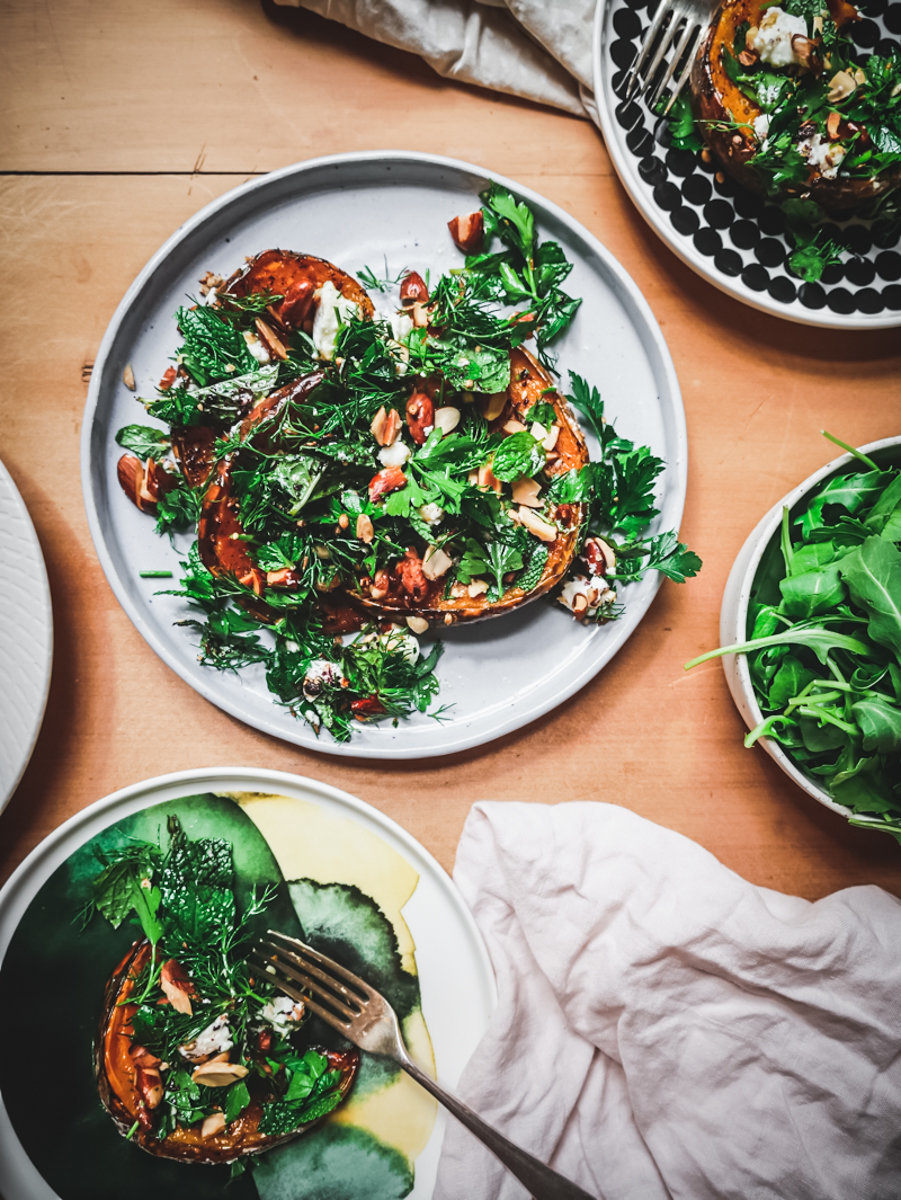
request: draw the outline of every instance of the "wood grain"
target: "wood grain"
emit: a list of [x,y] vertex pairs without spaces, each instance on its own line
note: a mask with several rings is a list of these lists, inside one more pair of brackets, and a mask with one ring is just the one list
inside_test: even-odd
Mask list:
[[[450,870],[463,823],[474,800],[598,800],[625,806],[698,841],[730,867],[756,883],[814,898],[844,886],[874,882],[901,896],[901,849],[890,839],[852,829],[791,786],[762,751],[742,748],[743,728],[716,663],[685,673],[684,662],[716,644],[720,596],[733,557],[759,516],[799,480],[834,456],[821,428],[857,444],[898,432],[900,361],[898,331],[847,334],[807,329],[760,314],[717,292],[673,257],[637,215],[613,173],[601,137],[588,122],[439,79],[409,55],[387,51],[320,19],[229,0],[151,4],[114,0],[100,12],[83,0],[34,5],[6,0],[4,139],[0,152],[0,261],[4,277],[2,457],[26,499],[43,547],[51,580],[56,652],[48,712],[31,765],[0,820],[0,879],[68,816],[121,786],[168,771],[215,765],[250,765],[310,775],[352,792],[394,817]],[[683,587],[665,583],[642,626],[610,666],[572,701],[539,722],[484,749],[420,763],[350,762],[287,745],[243,726],[199,697],[154,655],[120,609],[97,564],[80,497],[79,432],[91,364],[110,317],[138,270],[177,226],[209,201],[255,174],[319,154],[377,148],[439,151],[519,180],[568,210],[612,250],[640,286],[667,339],[682,388],[690,441],[689,485],[682,535],[705,559],[701,576]]]

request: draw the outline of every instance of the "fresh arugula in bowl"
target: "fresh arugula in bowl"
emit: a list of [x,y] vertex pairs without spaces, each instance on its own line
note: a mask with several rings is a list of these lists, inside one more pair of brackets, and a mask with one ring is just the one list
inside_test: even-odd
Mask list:
[[768,736],[780,744],[800,770],[817,783],[830,798],[847,809],[852,824],[888,832],[901,842],[901,449],[896,448],[893,459],[877,460],[846,446],[857,462],[836,472],[803,497],[791,512],[784,508],[779,535],[761,556],[748,606],[748,640],[708,652],[686,664],[688,668],[726,654],[747,654],[752,685],[763,719],[746,735],[746,746]]

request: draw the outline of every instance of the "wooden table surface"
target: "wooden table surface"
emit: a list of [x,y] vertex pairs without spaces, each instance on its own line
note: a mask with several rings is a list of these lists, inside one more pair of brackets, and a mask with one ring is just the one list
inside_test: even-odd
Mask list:
[[[694,839],[752,882],[814,898],[847,885],[876,883],[901,896],[901,850],[892,839],[853,829],[791,785],[762,751],[743,749],[744,729],[716,662],[686,674],[683,662],[718,643],[718,609],[728,569],[748,531],[777,498],[834,455],[823,428],[857,445],[898,432],[901,340],[897,331],[846,333],[805,328],[758,313],[719,293],[681,264],[644,224],[617,180],[601,137],[590,122],[440,79],[413,57],[378,46],[319,18],[239,0],[113,0],[99,8],[85,0],[3,0],[2,270],[4,281],[0,455],[28,505],[47,561],[54,613],[55,654],[49,705],[33,758],[0,820],[0,880],[64,819],[117,788],[158,774],[195,767],[243,765],[310,775],[352,792],[398,821],[450,870],[466,814],[477,799],[614,802]],[[264,172],[323,154],[379,148],[439,152],[520,181],[562,206],[611,249],[646,297],[672,352],[687,415],[691,458],[682,536],[705,560],[701,576],[683,587],[665,582],[645,620],[615,660],[574,699],[534,725],[483,748],[424,762],[358,762],[297,748],[244,726],[197,695],[154,654],[121,610],[98,565],[80,496],[79,435],[92,361],[113,311],[136,274],[176,227],[212,199]]]

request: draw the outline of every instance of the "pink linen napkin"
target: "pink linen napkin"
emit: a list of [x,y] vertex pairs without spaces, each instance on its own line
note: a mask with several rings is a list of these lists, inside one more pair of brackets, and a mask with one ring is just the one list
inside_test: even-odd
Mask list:
[[[813,903],[747,883],[692,841],[614,805],[591,802],[547,804],[477,803],[467,819],[453,874],[485,938],[497,977],[500,1003],[457,1091],[463,1099],[517,1142],[603,1200],[770,1200],[896,1200],[901,1193],[901,902],[875,886],[850,888]],[[449,1122],[434,1200],[515,1200],[525,1191],[461,1126]]]

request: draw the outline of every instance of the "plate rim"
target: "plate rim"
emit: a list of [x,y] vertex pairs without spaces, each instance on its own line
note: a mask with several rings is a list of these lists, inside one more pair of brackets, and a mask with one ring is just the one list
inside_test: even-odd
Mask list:
[[0,459],[0,501],[4,491],[21,522],[23,532],[28,533],[35,560],[35,573],[31,579],[36,584],[34,598],[40,601],[40,616],[44,625],[46,645],[41,664],[43,675],[38,702],[31,716],[29,739],[20,746],[20,763],[11,776],[10,784],[4,794],[0,793],[0,814],[14,795],[33,755],[44,721],[49,697],[54,655],[54,638],[52,597],[46,563],[38,534],[25,501],[11,473],[4,462]]
[[[100,383],[120,327],[147,282],[183,241],[226,208],[259,191],[278,186],[285,180],[328,169],[352,169],[374,163],[386,168],[393,164],[454,172],[487,183],[490,179],[508,188],[575,233],[597,256],[633,308],[637,329],[648,338],[649,359],[654,361],[654,384],[672,400],[665,412],[672,429],[674,447],[666,468],[665,498],[676,529],[683,518],[687,489],[688,455],[687,423],[681,389],[670,350],[648,301],[618,259],[590,230],[553,201],[514,180],[482,166],[451,157],[417,151],[378,149],[325,155],[290,164],[240,184],[204,205],[165,240],[136,276],[116,308],[97,351],[82,422],[80,464],[83,499],[94,549],[113,593],[139,633],[173,673],[205,699],[244,724],[285,741],[319,753],[360,760],[395,760],[444,757],[487,745],[524,728],[561,705],[593,680],[622,646],[618,645],[601,666],[578,673],[563,690],[533,701],[523,713],[511,706],[512,715],[500,721],[487,737],[470,722],[461,725],[455,740],[439,744],[404,745],[391,738],[380,744],[359,745],[355,739],[340,744],[326,735],[318,739],[299,718],[296,736],[265,714],[252,714],[216,689],[215,678],[190,678],[170,659],[166,646],[130,600],[107,547],[94,494],[91,443],[101,395]],[[637,630],[664,580],[659,574],[648,585],[644,596],[631,600],[632,625],[623,642]]]
[[[482,998],[489,1008],[480,1014],[481,1030],[475,1044],[485,1035],[491,1014],[497,1006],[497,981],[484,938],[458,886],[434,855],[398,822],[361,797],[317,778],[269,768],[227,765],[184,769],[129,783],[87,805],[50,832],[36,845],[0,889],[0,968],[20,920],[51,874],[90,838],[125,816],[171,800],[205,792],[223,794],[243,790],[303,799],[304,791],[312,796],[313,802],[335,807],[340,814],[373,826],[389,842],[400,843],[402,856],[415,868],[420,879],[425,875],[440,891],[469,948],[474,975],[479,977]],[[14,1142],[23,1161],[14,1163],[11,1155],[0,1158],[0,1183],[39,1182],[44,1189],[38,1200],[59,1200],[58,1195],[23,1150],[10,1121],[0,1093],[0,1146]],[[439,1105],[433,1130],[414,1165],[428,1155],[435,1170],[444,1133],[445,1115]],[[405,915],[419,888],[419,881],[401,911]]]
[[793,301],[792,306],[782,305],[747,288],[737,280],[734,284],[726,277],[706,265],[706,260],[692,256],[651,204],[636,180],[632,168],[632,158],[624,152],[616,135],[616,121],[607,104],[607,91],[602,50],[606,13],[618,0],[597,0],[592,35],[592,73],[598,126],[620,182],[635,207],[652,230],[676,257],[694,272],[720,291],[756,310],[800,325],[818,328],[848,331],[882,330],[901,327],[901,311],[890,317],[833,314],[818,316],[816,310],[807,310]]

